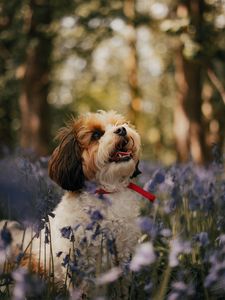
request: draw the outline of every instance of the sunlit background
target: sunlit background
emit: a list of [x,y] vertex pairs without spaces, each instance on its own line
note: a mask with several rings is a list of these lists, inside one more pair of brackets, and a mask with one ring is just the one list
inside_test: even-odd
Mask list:
[[58,130],[70,116],[101,109],[107,110],[112,109],[126,115],[137,128],[142,137],[143,159],[159,161],[167,165],[178,160],[182,162],[190,160],[202,164],[211,160],[210,149],[213,143],[217,143],[221,152],[223,152],[225,119],[225,67],[225,2],[216,0],[159,1],[151,0],[134,0],[116,1],[93,0],[89,1],[37,0],[32,1],[10,0],[0,4],[0,124],[0,141],[2,149],[13,149],[18,146],[32,148],[40,155],[47,155],[52,151],[54,144],[53,138]]

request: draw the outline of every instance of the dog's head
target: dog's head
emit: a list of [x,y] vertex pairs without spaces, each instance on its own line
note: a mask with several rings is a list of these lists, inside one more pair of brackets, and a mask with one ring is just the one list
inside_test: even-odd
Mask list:
[[89,113],[71,121],[67,127],[61,129],[58,136],[60,142],[58,147],[54,151],[49,163],[49,174],[51,178],[61,186],[64,190],[75,191],[83,189],[85,180],[93,180],[98,184],[110,190],[116,190],[127,185],[132,177],[138,174],[138,165],[140,150],[140,139],[139,135],[133,127],[120,115],[112,111],[108,112],[101,111],[96,113]]

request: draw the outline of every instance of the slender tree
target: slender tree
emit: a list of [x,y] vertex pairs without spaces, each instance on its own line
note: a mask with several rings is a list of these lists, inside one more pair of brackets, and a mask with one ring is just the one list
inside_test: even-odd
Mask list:
[[[9,148],[13,148],[15,142],[15,138],[18,122],[15,121],[19,119],[17,101],[14,100],[18,98],[19,90],[19,85],[16,79],[15,72],[15,66],[14,61],[20,60],[21,51],[18,48],[18,37],[20,33],[20,28],[19,24],[20,20],[18,17],[17,12],[21,11],[22,1],[13,0],[11,1],[0,1],[0,153],[5,147]],[[20,40],[20,45],[24,44],[22,37]]]
[[[224,91],[223,82],[220,78],[224,77],[223,67],[224,65],[224,34],[223,25],[217,22],[221,17],[221,12],[223,8],[222,2],[218,1],[213,1],[209,2],[204,0],[187,0],[185,1],[179,1],[176,10],[176,14],[177,20],[188,20],[187,24],[178,31],[180,39],[182,43],[177,52],[176,67],[176,79],[178,90],[177,107],[174,111],[174,123],[176,142],[179,160],[186,161],[190,154],[195,162],[201,164],[205,162],[209,162],[212,158],[211,154],[212,144],[217,143],[221,154],[224,140],[224,118],[220,116],[224,115]],[[211,96],[205,96],[205,86],[210,84]]]
[[48,28],[51,22],[51,12],[49,0],[42,1],[30,0],[29,3],[29,12],[27,13],[25,22],[26,26],[28,43],[26,51],[26,60],[24,66],[24,75],[22,79],[22,92],[19,100],[21,115],[21,147],[31,147],[36,152],[41,155],[44,155],[48,153],[50,134],[50,121],[49,106],[47,99],[50,81],[49,82],[50,60],[52,48],[52,37],[48,32]]
[[136,18],[136,0],[125,0],[124,3],[124,15],[126,19],[127,25],[129,29],[129,33],[127,37],[126,36],[126,41],[129,47],[129,54],[126,61],[127,77],[128,86],[130,94],[130,101],[128,107],[128,115],[133,124],[137,123],[138,116],[141,109],[141,98],[139,85],[138,78],[138,64],[137,41],[137,33],[135,24]]
[[[187,58],[183,55],[183,44],[178,49],[176,55],[176,60],[175,64],[176,68],[177,98],[177,103],[174,109],[174,128],[177,151],[179,161],[185,162],[190,159],[190,155],[195,162],[201,164],[205,163],[208,160],[206,148],[206,143],[204,133],[205,133],[201,110],[202,106],[202,97],[203,69],[201,61]],[[204,6],[204,1],[202,0],[194,1],[196,0],[187,0],[182,3],[182,9],[186,11],[189,17],[195,32],[195,43],[202,44],[202,33]]]

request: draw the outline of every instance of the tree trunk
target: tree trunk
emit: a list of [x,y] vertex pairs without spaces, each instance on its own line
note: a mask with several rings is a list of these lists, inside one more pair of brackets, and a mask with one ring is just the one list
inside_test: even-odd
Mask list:
[[21,11],[21,1],[15,0],[11,1],[1,1],[0,8],[0,34],[1,38],[0,45],[0,83],[1,87],[0,106],[0,155],[5,154],[5,150],[13,149],[15,145],[15,135],[13,123],[17,117],[18,107],[18,103],[14,100],[18,98],[17,84],[16,79],[12,71],[12,57],[15,57],[15,48],[18,52],[17,39],[12,39],[13,34],[12,33],[14,27],[18,28],[18,21],[16,17],[17,11]]
[[[176,80],[178,92],[177,97],[177,104],[174,110],[174,129],[178,160],[182,162],[186,162],[191,158],[196,164],[203,164],[207,162],[208,158],[206,147],[204,127],[202,119],[201,106],[202,108],[202,79],[203,67],[201,63],[191,59],[189,60],[184,57],[182,47],[177,51],[176,64]],[[201,32],[203,9],[203,0],[187,0],[185,3],[191,21],[196,31],[195,40],[199,43],[201,43]]]
[[204,130],[201,111],[202,101],[201,95],[202,89],[202,68],[200,64],[185,59],[182,54],[182,50],[180,49],[177,54],[176,63],[176,80],[178,92],[177,99],[177,104],[174,110],[174,128],[177,151],[179,161],[186,162],[191,158],[195,162],[199,164],[204,164],[207,160],[206,147],[205,143]]
[[129,28],[129,33],[126,38],[129,49],[129,54],[127,58],[126,65],[127,72],[128,84],[130,95],[130,102],[128,108],[128,117],[131,122],[136,125],[139,113],[141,109],[141,102],[140,91],[138,81],[138,58],[136,44],[137,44],[136,35],[136,29],[134,25],[135,15],[135,0],[126,0],[124,3],[124,14],[127,19],[127,23]]
[[22,90],[19,102],[21,114],[21,136],[20,141],[22,148],[30,148],[35,151],[38,155],[45,155],[48,153],[50,137],[50,127],[51,123],[49,117],[49,105],[47,101],[47,97],[49,89],[50,56],[52,48],[52,37],[48,35],[47,30],[46,30],[51,21],[49,0],[42,1],[30,0],[29,4],[31,18],[28,21],[28,30],[27,34],[28,38],[28,44],[24,69],[24,76],[22,80]]

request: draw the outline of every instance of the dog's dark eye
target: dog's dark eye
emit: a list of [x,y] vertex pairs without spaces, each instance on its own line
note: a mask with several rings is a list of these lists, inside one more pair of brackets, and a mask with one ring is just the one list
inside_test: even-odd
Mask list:
[[92,140],[99,140],[104,133],[105,132],[103,132],[99,130],[94,130],[91,137]]

